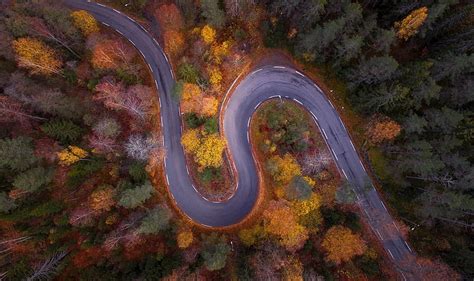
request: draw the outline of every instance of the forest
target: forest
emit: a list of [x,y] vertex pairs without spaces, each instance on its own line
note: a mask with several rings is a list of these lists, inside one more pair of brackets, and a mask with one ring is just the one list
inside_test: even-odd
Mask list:
[[[229,229],[210,229],[191,221],[176,208],[165,181],[163,159],[167,153],[163,146],[158,91],[145,61],[138,50],[120,34],[98,21],[87,11],[71,9],[58,1],[47,0],[29,1],[0,1],[0,280],[286,280],[399,280],[397,269],[364,219],[349,185],[339,173],[321,134],[308,112],[293,102],[269,101],[257,108],[250,125],[250,138],[262,181],[257,205],[245,221]],[[179,103],[183,127],[182,143],[193,182],[199,193],[209,201],[224,201],[233,195],[236,180],[219,124],[228,89],[261,61],[284,58],[321,85],[346,124],[367,169],[403,235],[416,252],[419,280],[469,280],[474,278],[474,166],[474,95],[470,87],[474,85],[474,4],[461,0],[198,0],[97,0],[138,20],[162,46],[176,76],[172,99]]]

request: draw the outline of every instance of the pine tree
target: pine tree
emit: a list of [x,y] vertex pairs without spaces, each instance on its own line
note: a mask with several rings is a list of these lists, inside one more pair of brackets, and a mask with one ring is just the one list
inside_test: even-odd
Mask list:
[[216,28],[218,28],[222,27],[225,23],[225,13],[219,7],[219,1],[215,0],[201,0],[201,5],[202,15],[210,24]]
[[141,224],[138,229],[138,232],[144,234],[155,234],[161,231],[165,230],[169,227],[170,221],[172,214],[168,208],[163,206],[157,206],[148,213],[146,217],[142,220]]
[[47,169],[41,166],[39,166],[28,170],[16,176],[13,182],[13,186],[24,191],[30,192],[34,192],[40,188],[46,186],[51,182],[54,170],[50,169]]
[[12,138],[0,139],[0,167],[4,167],[9,168],[15,171],[23,171],[29,168],[33,164],[38,160],[34,155],[34,149],[30,138],[20,136],[22,137]]
[[53,120],[41,125],[41,130],[50,137],[54,138],[63,143],[70,143],[75,141],[82,135],[83,131],[81,128],[68,120],[60,119],[58,120]]
[[0,192],[0,212],[7,213],[15,208],[16,206],[13,199],[9,198],[7,194],[4,192]]
[[147,182],[140,186],[131,189],[127,189],[123,191],[118,202],[118,205],[127,208],[135,208],[141,205],[148,199],[153,195],[154,189],[150,182],[147,181]]

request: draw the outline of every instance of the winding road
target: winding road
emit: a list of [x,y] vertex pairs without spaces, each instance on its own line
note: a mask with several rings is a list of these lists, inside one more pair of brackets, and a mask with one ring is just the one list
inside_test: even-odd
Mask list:
[[243,220],[252,209],[258,196],[259,182],[255,160],[252,154],[248,135],[250,119],[257,108],[263,101],[274,98],[289,99],[300,104],[310,112],[324,137],[341,173],[352,185],[364,217],[393,261],[403,280],[419,280],[413,272],[415,255],[401,235],[398,228],[372,184],[347,131],[335,108],[316,84],[307,77],[290,66],[278,65],[268,65],[255,70],[244,78],[235,88],[224,111],[223,122],[224,132],[237,174],[235,194],[228,201],[217,203],[206,200],[197,192],[188,173],[183,149],[180,142],[181,136],[181,119],[178,105],[172,98],[172,88],[175,82],[169,61],[160,46],[146,30],[135,21],[121,12],[98,3],[82,0],[62,0],[70,7],[89,11],[99,21],[115,30],[130,41],[139,51],[149,66],[159,92],[161,119],[166,155],[164,162],[167,181],[171,195],[180,209],[192,220],[205,226],[214,227],[230,226]]

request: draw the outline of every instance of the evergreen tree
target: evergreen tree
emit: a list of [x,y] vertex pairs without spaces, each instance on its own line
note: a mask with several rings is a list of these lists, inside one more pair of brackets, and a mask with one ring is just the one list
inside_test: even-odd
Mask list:
[[166,230],[169,226],[172,215],[169,209],[163,206],[158,206],[151,210],[150,210],[146,217],[142,220],[141,224],[138,229],[138,233],[149,234],[155,234],[161,231]]
[[4,192],[0,192],[0,212],[7,213],[15,208],[16,206],[13,199],[9,198],[7,194]]
[[213,27],[218,28],[222,27],[225,23],[226,18],[225,15],[224,11],[219,7],[219,1],[217,0],[201,0],[201,5],[202,15]]
[[208,270],[212,271],[219,270],[225,267],[227,256],[230,252],[230,248],[228,244],[224,235],[220,236],[216,233],[213,233],[209,235],[203,235],[203,249],[201,255],[204,260],[204,264]]
[[46,169],[40,166],[38,167],[32,168],[16,176],[13,182],[13,186],[24,191],[30,192],[34,192],[40,188],[47,185],[51,182],[53,174],[53,169]]
[[150,182],[146,181],[143,185],[133,188],[124,190],[121,194],[120,198],[117,205],[127,208],[135,208],[143,204],[146,200],[150,198],[154,192],[154,189]]
[[9,168],[15,171],[23,171],[29,168],[33,164],[38,160],[34,155],[34,150],[31,138],[21,136],[16,138],[12,138],[0,139],[0,167],[4,167]]
[[59,120],[53,120],[41,125],[41,130],[46,134],[51,137],[56,139],[61,142],[66,144],[71,143],[77,140],[81,136],[83,132],[81,128],[70,121],[61,119]]

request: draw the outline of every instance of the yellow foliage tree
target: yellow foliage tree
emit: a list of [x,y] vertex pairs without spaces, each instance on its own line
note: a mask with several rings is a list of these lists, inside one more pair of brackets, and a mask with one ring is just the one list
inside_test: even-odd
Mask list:
[[406,17],[400,22],[395,22],[395,27],[397,30],[397,37],[401,39],[406,40],[415,35],[428,17],[428,7],[422,7],[412,11],[407,17]]
[[217,168],[221,166],[223,161],[222,158],[222,154],[226,144],[225,140],[223,139],[217,133],[209,135],[203,139],[201,145],[197,149],[195,155],[195,161],[199,164],[200,168],[213,167]]
[[298,200],[292,201],[292,208],[296,215],[300,217],[320,208],[321,204],[321,197],[317,194],[312,192],[311,197],[305,200]]
[[115,204],[114,197],[114,190],[109,186],[105,186],[101,187],[92,193],[90,197],[90,208],[96,211],[109,211],[114,204]]
[[270,201],[268,208],[263,212],[264,222],[264,227],[266,232],[275,236],[278,237],[280,243],[288,249],[288,250],[293,251],[300,249],[308,238],[308,232],[305,227],[299,224],[296,216],[286,202],[287,201]]
[[192,244],[194,237],[192,231],[181,231],[183,232],[179,232],[177,236],[177,243],[179,248],[183,249],[187,248]]
[[238,234],[240,239],[246,246],[250,246],[254,245],[257,241],[265,237],[265,233],[264,228],[259,224],[255,224],[252,228],[244,229],[240,230]]
[[204,41],[206,44],[210,44],[214,42],[215,41],[216,33],[215,29],[208,25],[206,25],[202,28],[201,32],[201,36]]
[[229,55],[231,45],[230,41],[225,41],[220,44],[215,44],[211,46],[211,56],[215,64],[220,64],[222,63],[222,59],[226,56]]
[[56,52],[51,48],[41,41],[33,38],[25,37],[27,38],[20,38],[12,42],[18,63],[20,67],[24,67],[30,69],[32,73],[37,74],[44,74],[48,75],[54,73],[59,73],[60,68],[62,64],[58,58]]
[[71,165],[77,162],[82,159],[86,158],[88,156],[88,152],[76,146],[68,146],[70,147],[64,149],[61,151],[57,153],[60,163],[60,165],[67,166]]
[[330,261],[338,265],[344,262],[351,260],[354,256],[361,255],[366,251],[367,247],[365,243],[358,234],[354,234],[351,230],[345,227],[341,226],[332,226],[327,232],[324,237],[322,244],[327,253],[326,257],[328,261]]
[[204,97],[201,109],[199,113],[204,116],[212,116],[216,114],[218,110],[218,100],[215,98],[211,96],[207,97]]
[[221,83],[223,78],[222,75],[221,71],[216,67],[212,67],[208,69],[209,75],[209,81],[211,84],[212,85],[217,88],[220,88],[220,83]]
[[300,260],[295,257],[292,257],[288,259],[288,260],[285,264],[283,272],[283,280],[288,281],[303,281],[303,266]]
[[183,146],[185,151],[188,153],[193,153],[199,148],[201,144],[200,135],[198,129],[191,129],[184,133],[181,139],[181,142]]
[[283,158],[277,155],[270,158],[267,164],[267,168],[270,173],[275,181],[279,184],[283,185],[287,185],[294,177],[302,174],[300,166],[295,159],[290,153],[286,153]]
[[78,10],[80,11],[75,11],[71,13],[71,17],[75,26],[80,29],[84,36],[88,36],[93,33],[97,32],[100,30],[97,22],[93,16],[89,13],[88,12],[83,10]]

